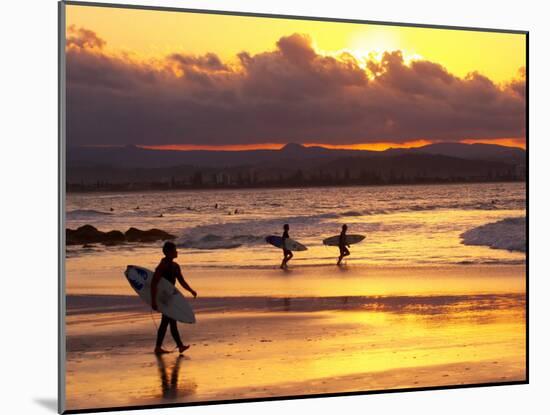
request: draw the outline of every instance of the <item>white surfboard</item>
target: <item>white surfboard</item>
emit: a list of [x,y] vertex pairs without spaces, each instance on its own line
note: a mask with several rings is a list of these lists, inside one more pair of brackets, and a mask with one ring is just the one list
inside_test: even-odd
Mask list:
[[[157,286],[157,305],[158,311],[167,316],[181,322],[185,323],[194,324],[196,321],[194,313],[190,305],[184,297],[175,286],[165,279],[161,278]],[[132,265],[128,265],[124,273],[129,283],[144,302],[151,306],[151,283],[154,273],[146,268]]]
[[[365,239],[365,236],[363,235],[349,234],[351,235],[346,235],[346,245],[350,245],[358,243]],[[330,237],[323,240],[323,244],[325,245],[332,246],[337,246],[339,245],[339,241],[340,235],[337,235]]]
[[[307,247],[300,243],[292,239],[287,238],[285,242],[285,248],[291,251],[303,251],[307,250]],[[271,236],[266,237],[266,242],[278,248],[283,249],[283,241],[282,237],[274,235],[269,235]]]

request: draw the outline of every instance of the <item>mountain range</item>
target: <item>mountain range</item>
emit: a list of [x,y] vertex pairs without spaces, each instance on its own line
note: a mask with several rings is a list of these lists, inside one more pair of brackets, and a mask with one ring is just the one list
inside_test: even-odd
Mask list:
[[211,150],[160,150],[148,149],[132,145],[121,147],[69,147],[67,151],[67,161],[69,166],[109,165],[120,168],[154,168],[179,166],[184,165],[200,167],[230,167],[246,165],[261,165],[265,163],[315,160],[324,160],[348,157],[384,157],[407,154],[425,154],[438,155],[473,160],[499,161],[514,164],[525,163],[526,151],[520,148],[488,144],[437,143],[415,148],[391,148],[384,151],[355,150],[341,149],[330,149],[322,147],[306,147],[300,144],[290,143],[277,150],[249,150],[233,151]]
[[68,191],[221,187],[334,185],[487,181],[502,180],[525,180],[526,151],[522,149],[488,144],[439,143],[416,148],[392,148],[382,151],[331,149],[320,147],[306,147],[299,144],[290,143],[277,150],[254,150],[232,151],[193,150],[189,151],[147,149],[135,146],[115,147],[69,147],[67,151],[67,187]]

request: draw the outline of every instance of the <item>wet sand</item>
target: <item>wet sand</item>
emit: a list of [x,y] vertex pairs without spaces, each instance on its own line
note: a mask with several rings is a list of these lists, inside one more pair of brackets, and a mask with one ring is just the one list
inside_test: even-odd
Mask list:
[[[200,297],[272,296],[281,297],[382,296],[440,295],[519,293],[525,292],[525,264],[513,265],[433,265],[411,266],[374,266],[356,265],[353,259],[340,268],[331,263],[327,265],[304,266],[294,259],[288,270],[280,270],[278,258],[271,258],[264,268],[190,267],[185,264],[186,257],[178,258],[184,277],[199,293]],[[121,295],[136,296],[123,275],[127,265],[136,263],[153,270],[159,262],[159,254],[155,253],[149,257],[122,257],[115,255],[92,260],[85,258],[73,259],[67,263],[67,286],[66,291],[68,295],[88,294]]]
[[[194,302],[198,320],[196,325],[179,325],[182,339],[192,347],[181,358],[175,352],[157,359],[152,353],[159,317],[151,315],[135,296],[101,296],[95,295],[69,296],[67,323],[67,409],[73,409],[251,398],[494,382],[525,380],[525,266],[479,267],[461,266],[438,270],[439,279],[433,283],[414,284],[422,278],[437,274],[429,269],[392,270],[393,279],[386,280],[385,289],[380,274],[361,289],[359,294],[348,295],[359,282],[350,277],[347,282],[340,276],[328,286],[341,287],[332,291],[316,285],[329,279],[309,278],[313,270],[298,281],[289,280],[272,295],[238,297],[233,289],[229,298],[217,295],[205,276],[204,296]],[[240,281],[247,276],[254,280],[253,270],[238,270]],[[170,348],[175,346],[168,332],[165,343]],[[292,285],[291,296],[285,295],[287,285]],[[200,292],[201,279],[196,278],[196,289]],[[293,276],[301,275],[298,269]]]

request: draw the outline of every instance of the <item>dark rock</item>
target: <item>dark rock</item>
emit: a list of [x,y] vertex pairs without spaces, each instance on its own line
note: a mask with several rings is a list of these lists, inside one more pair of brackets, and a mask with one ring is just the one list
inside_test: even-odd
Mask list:
[[71,229],[66,229],[66,245],[87,245],[96,243],[100,243],[106,245],[115,245],[127,242],[154,242],[160,240],[174,239],[175,236],[158,229],[142,230],[132,227],[125,234],[118,230],[114,230],[107,232],[103,232],[90,225],[84,225],[75,230]]
[[113,245],[125,242],[126,240],[125,236],[121,231],[115,230],[111,230],[113,231],[106,232],[104,235],[104,239],[103,243],[109,245]]
[[82,244],[98,243],[102,242],[104,233],[98,230],[94,227],[90,225],[85,225],[80,227],[75,230],[67,229],[66,232],[66,241],[67,245]]

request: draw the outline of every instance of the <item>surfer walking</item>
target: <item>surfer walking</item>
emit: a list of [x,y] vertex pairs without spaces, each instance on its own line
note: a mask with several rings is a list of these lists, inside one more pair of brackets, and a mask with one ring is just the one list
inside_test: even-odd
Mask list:
[[285,224],[283,228],[284,230],[283,234],[282,235],[282,239],[283,259],[280,268],[283,269],[289,268],[287,264],[289,260],[293,257],[293,255],[292,251],[288,249],[287,245],[287,241],[290,237],[289,236],[289,225]]
[[[171,242],[165,242],[162,249],[165,256],[161,260],[155,271],[151,284],[151,305],[154,310],[158,310],[156,299],[157,295],[157,287],[161,278],[166,278],[173,286],[178,281],[182,287],[188,291],[196,298],[197,294],[188,284],[183,278],[180,267],[174,260],[178,255],[176,245]],[[184,345],[180,337],[177,325],[177,321],[163,314],[158,330],[157,335],[156,346],[154,352],[157,355],[169,352],[161,347],[168,327],[169,325],[172,336],[176,343],[180,354],[189,348],[189,345]]]
[[347,242],[347,238],[346,234],[347,230],[347,226],[345,223],[342,227],[341,234],[340,232],[338,247],[339,245],[340,254],[336,265],[340,265],[343,258],[349,256],[350,254],[349,248],[349,244]]

